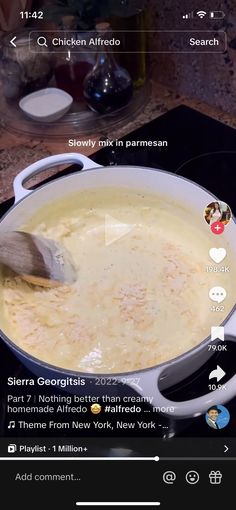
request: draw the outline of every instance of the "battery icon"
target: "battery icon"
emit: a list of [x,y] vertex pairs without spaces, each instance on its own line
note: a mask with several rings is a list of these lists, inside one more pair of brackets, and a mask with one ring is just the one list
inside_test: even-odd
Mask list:
[[211,19],[223,19],[225,17],[225,13],[222,11],[211,11],[209,14]]

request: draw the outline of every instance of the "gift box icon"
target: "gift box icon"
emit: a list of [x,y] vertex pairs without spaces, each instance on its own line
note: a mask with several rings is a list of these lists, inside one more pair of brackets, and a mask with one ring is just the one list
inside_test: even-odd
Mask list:
[[216,471],[212,470],[209,474],[210,484],[221,484],[222,478],[222,473],[218,470]]

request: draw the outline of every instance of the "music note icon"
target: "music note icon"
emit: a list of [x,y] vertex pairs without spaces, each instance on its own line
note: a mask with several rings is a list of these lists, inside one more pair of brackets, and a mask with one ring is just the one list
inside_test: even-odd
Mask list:
[[8,425],[8,429],[14,429],[15,427],[15,421],[10,421]]

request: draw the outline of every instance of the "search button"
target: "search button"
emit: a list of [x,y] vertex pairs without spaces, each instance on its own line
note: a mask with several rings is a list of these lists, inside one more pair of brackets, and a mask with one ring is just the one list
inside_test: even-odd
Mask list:
[[37,38],[37,44],[41,47],[43,46],[48,47],[47,41],[46,37],[42,36],[41,36]]

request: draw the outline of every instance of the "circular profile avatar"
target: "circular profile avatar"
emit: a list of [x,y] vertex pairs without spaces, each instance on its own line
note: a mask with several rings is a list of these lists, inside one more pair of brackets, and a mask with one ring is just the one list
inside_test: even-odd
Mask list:
[[210,407],[206,413],[205,416],[206,422],[208,425],[210,427],[217,430],[217,429],[221,429],[227,426],[230,420],[230,416],[229,412],[225,406],[219,405],[215,405],[211,407]]
[[225,202],[219,201],[215,201],[207,205],[204,211],[204,217],[207,223],[211,226],[216,222],[220,222],[225,226],[229,223],[232,217],[232,212],[230,208]]

